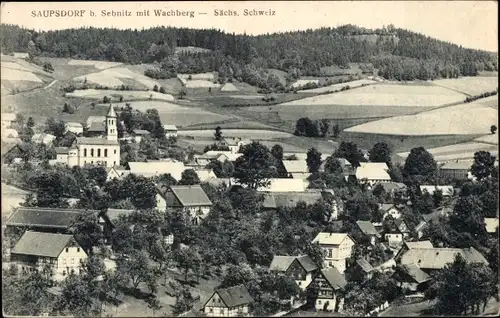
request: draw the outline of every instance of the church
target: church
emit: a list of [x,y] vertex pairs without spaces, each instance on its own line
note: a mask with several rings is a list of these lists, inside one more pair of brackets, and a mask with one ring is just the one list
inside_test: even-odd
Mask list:
[[56,149],[57,155],[56,163],[64,163],[71,167],[78,166],[82,167],[88,164],[93,165],[101,165],[107,167],[120,166],[120,146],[118,141],[117,122],[117,116],[112,105],[110,105],[105,121],[106,131],[106,135],[101,137],[77,137],[73,143],[69,148],[64,147]]

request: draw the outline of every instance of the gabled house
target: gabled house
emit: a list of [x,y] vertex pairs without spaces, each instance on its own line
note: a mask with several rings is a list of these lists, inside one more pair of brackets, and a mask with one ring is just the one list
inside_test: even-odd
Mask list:
[[285,170],[288,175],[289,176],[295,179],[307,179],[311,174],[307,165],[307,162],[304,160],[282,160],[282,163]]
[[53,279],[57,281],[62,281],[69,273],[80,274],[82,266],[82,262],[87,259],[87,255],[83,249],[76,241],[72,235],[26,231],[19,240],[11,252],[11,263],[17,266],[21,275],[30,272],[43,270],[45,266],[49,266],[52,271]]
[[307,288],[312,281],[313,275],[318,268],[310,258],[310,257],[306,255],[296,256],[279,256],[275,255],[269,267],[270,271],[279,273],[289,277],[293,278],[299,287],[303,290]]
[[411,292],[424,291],[428,287],[431,280],[431,276],[430,276],[416,265],[414,264],[408,264],[402,265],[396,267],[395,271],[392,276],[398,283],[401,288],[409,289]]
[[312,243],[317,243],[323,249],[325,253],[324,260],[324,268],[333,267],[338,269],[341,274],[343,274],[346,268],[346,259],[351,256],[352,250],[355,243],[353,239],[349,235],[345,233],[333,233],[321,232],[313,239]]
[[359,167],[356,168],[355,175],[358,182],[365,182],[369,185],[372,185],[376,183],[390,182],[391,179],[388,173],[389,169],[386,163],[361,162]]
[[1,127],[3,128],[7,128],[11,127],[12,123],[14,123],[16,120],[16,114],[12,113],[1,113],[1,117],[0,115],[1,121]]
[[380,240],[381,236],[374,226],[370,221],[357,221],[356,223],[361,234],[369,239],[371,245],[376,245]]
[[168,209],[181,209],[189,213],[195,223],[207,216],[212,206],[212,203],[200,185],[178,185],[176,186],[171,186],[164,188],[157,188],[157,193],[156,197],[157,205],[157,209],[161,211],[165,211]]
[[383,214],[383,219],[390,215],[395,219],[397,219],[401,218],[402,215],[400,210],[396,205],[392,204],[380,204],[379,206],[379,210],[381,210]]
[[82,135],[84,130],[82,124],[78,122],[66,122],[65,125],[65,133],[70,132],[71,132],[77,135]]
[[405,241],[402,246],[401,248],[394,257],[395,260],[398,261],[402,258],[400,257],[409,250],[413,248],[432,248],[434,247],[431,241],[427,240],[425,241]]
[[229,137],[223,137],[223,138],[215,143],[219,147],[227,147],[230,149],[231,153],[238,153],[241,147],[245,145],[250,143],[250,141],[246,141],[241,138]]
[[400,247],[403,243],[404,239],[409,237],[410,231],[406,223],[403,219],[396,219],[391,222],[390,230],[384,233],[384,238],[387,242],[390,247]]
[[171,137],[177,138],[178,132],[178,130],[176,126],[175,125],[165,124],[164,126],[165,136],[167,139]]
[[313,282],[318,288],[318,295],[315,304],[316,310],[325,310],[337,312],[343,308],[343,300],[342,295],[347,283],[344,276],[334,267],[322,269],[314,278]]
[[350,281],[357,281],[361,282],[372,278],[373,274],[376,270],[365,258],[360,258],[355,261],[353,265],[346,270],[345,274],[346,278]]
[[151,135],[150,134],[150,132],[146,130],[138,129],[134,129],[131,134],[134,139],[136,143],[140,143],[141,142],[143,137]]
[[239,285],[237,286],[221,289],[216,289],[210,298],[204,303],[203,310],[204,314],[209,317],[237,317],[249,314],[249,306],[253,301],[253,299],[244,285]]
[[211,179],[217,178],[217,177],[213,171],[212,169],[202,169],[196,168],[192,170],[194,170],[198,176],[201,182],[206,182]]
[[392,182],[384,182],[376,183],[373,185],[373,189],[374,188],[378,185],[382,186],[384,190],[393,200],[397,200],[397,199],[405,201],[409,200],[409,196],[407,194],[407,186],[403,183],[398,182],[394,182],[390,181]]

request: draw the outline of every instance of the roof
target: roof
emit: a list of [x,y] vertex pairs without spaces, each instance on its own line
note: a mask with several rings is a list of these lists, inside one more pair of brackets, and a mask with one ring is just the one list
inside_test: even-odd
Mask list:
[[178,130],[176,126],[175,125],[165,124],[164,126],[163,124],[164,130],[169,131],[176,131]]
[[443,195],[448,196],[449,196],[453,195],[454,191],[453,186],[450,185],[446,186],[425,185],[421,185],[420,188],[420,189],[423,194],[424,191],[429,193],[432,196],[435,190],[439,190],[442,191]]
[[67,147],[55,147],[55,150],[57,154],[68,154],[69,148]]
[[392,208],[396,208],[394,209],[400,210],[393,204],[380,204],[379,207],[379,209],[385,212],[389,211]]
[[473,161],[469,160],[464,160],[462,161],[450,162],[446,163],[439,168],[442,170],[470,170],[473,163]]
[[487,260],[475,249],[471,247],[463,249],[455,248],[412,248],[402,255],[401,260],[401,264],[405,265],[408,264],[414,264],[423,269],[442,269],[448,263],[453,263],[456,254],[461,254],[467,262],[472,263],[480,262],[481,263],[488,264]]
[[296,259],[305,270],[307,272],[313,271],[317,269],[317,265],[312,261],[308,255],[294,256],[281,256],[275,255],[269,267],[270,271],[278,271],[283,272],[287,270],[293,262]]
[[116,140],[109,140],[105,138],[98,138],[80,137],[76,137],[75,141],[77,145],[118,145],[118,141]]
[[403,232],[402,228],[401,227],[402,224],[404,223],[406,226],[406,231],[410,232],[409,231],[408,227],[405,221],[403,220],[405,219],[399,218],[401,219],[396,219],[395,218],[394,223],[399,231]]
[[106,120],[106,116],[96,116],[92,115],[87,118],[86,125],[89,126],[94,122],[104,123]]
[[217,187],[223,185],[224,183],[227,187],[228,186],[232,185],[232,179],[230,178],[214,178],[206,181],[208,183],[212,185]]
[[19,240],[11,252],[13,254],[31,255],[47,257],[58,257],[63,250],[73,239],[72,235],[48,233],[30,231],[26,231]]
[[372,180],[392,180],[387,172],[389,169],[386,163],[361,162],[359,167],[356,170],[355,176],[359,180],[365,179]]
[[[53,228],[60,228],[65,229],[69,227],[77,216],[86,210],[76,209],[67,209],[28,207],[20,207],[14,211],[10,218],[7,220],[6,224],[12,226],[31,226]],[[98,214],[99,211],[91,210]]]
[[237,137],[223,137],[223,140],[230,146],[237,146],[239,142],[243,141],[242,140],[241,138]]
[[264,194],[264,200],[262,204],[263,208],[293,207],[296,206],[298,202],[304,202],[309,205],[315,204],[319,200],[323,198],[322,192],[308,192],[278,192],[268,193]]
[[213,292],[217,293],[227,307],[232,307],[249,304],[249,303],[253,302],[253,299],[244,285],[240,285],[222,289],[217,289]]
[[340,289],[344,289],[344,288],[347,284],[347,283],[344,276],[339,272],[337,268],[333,267],[329,267],[329,268],[324,269],[320,272],[322,273],[324,277],[333,288],[337,290]]
[[361,269],[367,273],[371,272],[374,269],[372,265],[366,260],[362,258],[356,260],[356,264],[358,264],[361,268]]
[[306,271],[306,272],[310,272],[315,270],[318,268],[317,266],[308,255],[301,255],[296,257],[299,262]]
[[256,191],[265,192],[304,192],[306,189],[306,185],[302,179],[284,178],[273,178],[269,179],[270,183],[267,187],[259,187]]
[[348,234],[346,233],[335,233],[321,232],[313,239],[312,243],[326,244],[331,245],[339,245],[347,238],[351,239],[352,240]]
[[133,129],[133,133],[137,135],[146,135],[150,134],[150,132],[146,130],[139,129],[135,129],[134,131]]
[[394,191],[403,190],[407,188],[407,187],[404,183],[392,182],[379,182],[381,183],[377,183],[373,186],[380,185],[384,188],[385,193],[386,192],[390,192]]
[[50,134],[44,133],[37,133],[32,136],[32,142],[37,143],[42,143],[46,144],[52,142],[55,138],[56,140],[56,136]]
[[404,244],[410,249],[415,248],[433,248],[432,242],[428,240],[426,241],[422,241],[408,242],[406,240]]
[[221,89],[221,91],[229,91],[233,92],[235,91],[239,91],[239,90],[234,84],[230,83],[226,83]]
[[116,118],[117,116],[113,106],[110,103],[110,106],[108,110],[108,112],[106,116],[107,117],[111,117]]
[[69,127],[76,127],[81,128],[84,126],[81,123],[77,122],[66,122],[65,125]]
[[16,119],[16,114],[12,113],[1,113],[0,117],[2,121],[15,121]]
[[171,191],[177,198],[183,206],[211,206],[212,203],[200,185],[180,185],[176,186],[170,186]]
[[194,170],[197,174],[201,182],[205,182],[210,179],[215,178],[216,176],[213,171],[214,170],[208,169],[194,169]]
[[485,218],[484,220],[486,228],[486,231],[489,233],[495,233],[497,228],[499,227],[499,219],[497,218]]
[[419,284],[426,281],[430,280],[431,278],[428,274],[421,270],[417,265],[413,264],[408,264],[406,265],[402,265],[403,270]]
[[[20,135],[19,134],[16,129],[10,128],[2,128],[2,129],[1,133],[2,137],[10,137],[16,138]],[[2,138],[4,139],[6,138]]]
[[127,162],[130,169],[130,173],[146,177],[150,177],[163,174],[171,174],[171,176],[177,180],[180,180],[182,177],[182,173],[186,168],[183,162],[172,160],[166,161],[159,161],[137,162]]
[[373,235],[380,238],[380,234],[378,232],[375,228],[373,224],[369,221],[357,221],[356,223],[362,232],[366,235]]
[[106,130],[106,126],[104,122],[92,122],[89,127],[88,130],[90,132],[105,132]]
[[119,216],[122,215],[129,215],[133,213],[135,211],[131,209],[118,209],[108,208],[106,212],[106,214],[111,221],[119,219]]
[[285,168],[288,173],[308,173],[309,169],[305,160],[282,160],[282,162]]

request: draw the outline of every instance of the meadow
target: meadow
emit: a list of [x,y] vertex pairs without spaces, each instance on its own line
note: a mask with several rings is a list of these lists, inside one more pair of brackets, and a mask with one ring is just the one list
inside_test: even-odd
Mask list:
[[71,59],[68,63],[68,65],[75,66],[92,66],[98,69],[102,70],[120,65],[124,64],[120,62],[96,61],[92,60],[81,60]]
[[174,101],[174,97],[169,94],[163,94],[156,92],[152,91],[148,91],[108,90],[87,89],[85,90],[76,90],[73,92],[64,94],[67,97],[77,97],[89,99],[94,100],[102,100],[106,96],[110,98],[115,101],[119,101],[121,95],[124,98],[122,99],[127,101],[140,100],[148,100],[150,99],[155,100]]
[[111,88],[115,88],[122,85],[131,86],[136,89],[148,89],[152,90],[155,85],[160,86],[162,85],[154,80],[140,73],[132,71],[126,67],[114,67],[105,69],[99,72],[91,73],[75,77],[74,80],[77,82],[82,82],[87,81],[87,82]]
[[498,145],[498,135],[494,134],[490,134],[488,135],[482,136],[478,138],[477,137],[474,141],[485,143]]
[[[446,161],[462,159],[470,159],[474,157],[474,153],[478,151],[486,151],[493,152],[498,151],[498,146],[489,144],[474,142],[468,142],[464,143],[455,144],[433,148],[426,148],[434,157],[435,161]],[[409,152],[402,152],[397,155],[404,159],[408,156]]]
[[377,81],[366,79],[360,79],[362,80],[357,80],[348,82],[340,83],[318,88],[306,90],[299,90],[298,93],[322,93],[339,91],[344,88],[346,87],[353,88],[369,85],[377,83]]
[[498,78],[491,76],[479,76],[475,77],[464,77],[453,79],[439,79],[432,82],[433,84],[470,95],[474,96],[482,93],[489,92],[493,91],[498,88]]
[[[223,129],[223,136],[227,136],[244,138],[248,138],[256,140],[271,140],[279,138],[286,138],[292,136],[290,133],[282,132],[273,130],[257,129]],[[197,138],[209,138],[213,137],[214,130],[210,129],[204,130],[179,130],[178,133],[179,136],[189,136]]]

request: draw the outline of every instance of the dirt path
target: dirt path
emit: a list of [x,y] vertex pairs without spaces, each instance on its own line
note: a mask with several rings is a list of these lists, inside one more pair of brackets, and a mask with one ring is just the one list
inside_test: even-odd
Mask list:
[[48,89],[49,88],[59,80],[53,80],[48,86],[44,87],[44,89]]

